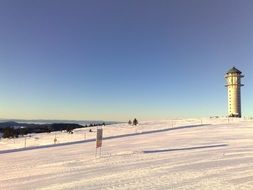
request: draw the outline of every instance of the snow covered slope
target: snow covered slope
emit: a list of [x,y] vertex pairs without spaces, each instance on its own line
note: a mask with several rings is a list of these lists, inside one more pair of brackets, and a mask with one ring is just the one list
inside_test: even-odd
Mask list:
[[[76,189],[83,189],[87,190],[96,189],[113,190],[138,189],[181,189],[208,189],[226,189],[253,189],[253,121],[240,119],[235,119],[228,122],[227,119],[191,119],[187,120],[170,120],[143,122],[137,128],[123,124],[108,126],[104,128],[105,141],[103,141],[102,158],[95,158],[95,133],[87,133],[84,137],[86,129],[79,129],[72,135],[61,133],[57,134],[60,142],[55,146],[51,146],[54,134],[33,134],[29,140],[37,138],[37,143],[28,145],[33,149],[18,151],[14,149],[23,147],[24,138],[16,140],[15,144],[11,141],[1,139],[0,162],[0,190],[22,189],[27,190],[41,189],[45,190]],[[13,149],[8,153],[7,149]]]

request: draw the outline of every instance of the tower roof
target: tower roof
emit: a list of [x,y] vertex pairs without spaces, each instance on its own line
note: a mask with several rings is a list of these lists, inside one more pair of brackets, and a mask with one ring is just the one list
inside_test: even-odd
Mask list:
[[236,68],[234,67],[230,69],[227,73],[227,74],[232,73],[236,73],[241,74],[242,72]]

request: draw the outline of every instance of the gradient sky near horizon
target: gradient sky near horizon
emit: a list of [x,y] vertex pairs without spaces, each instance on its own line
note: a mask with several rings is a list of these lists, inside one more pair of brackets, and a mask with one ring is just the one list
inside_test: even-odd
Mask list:
[[200,117],[218,115],[223,116],[227,115],[227,94],[224,75],[231,67],[236,66],[246,76],[243,80],[244,86],[242,90],[242,111],[244,116],[253,116],[253,0],[247,0],[110,0],[0,0],[0,118],[39,119],[85,119],[126,120],[136,117],[140,119],[164,119],[178,117]]

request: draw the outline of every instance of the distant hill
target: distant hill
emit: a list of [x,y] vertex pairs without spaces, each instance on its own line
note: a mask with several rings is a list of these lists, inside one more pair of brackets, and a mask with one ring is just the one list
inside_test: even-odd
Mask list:
[[13,121],[9,121],[5,122],[1,122],[0,125],[0,133],[9,134],[4,136],[11,137],[18,137],[19,135],[23,135],[31,133],[43,133],[47,132],[49,133],[55,131],[61,131],[65,130],[69,132],[73,132],[71,131],[77,128],[90,127],[92,127],[106,125],[106,123],[105,122],[99,123],[94,123],[83,125],[78,124],[74,123],[56,123],[46,124],[26,123],[21,123]]
[[3,123],[7,124],[8,126],[8,123],[15,125],[15,123],[22,124],[44,124],[61,123],[74,123],[82,125],[87,125],[94,124],[105,123],[106,125],[113,124],[122,123],[120,122],[111,121],[95,120],[29,120],[11,119],[0,119],[0,124]]
[[18,123],[13,121],[7,121],[9,122],[4,122],[0,123],[0,128],[15,127],[13,128],[20,127],[27,127],[33,125],[33,124],[22,123]]

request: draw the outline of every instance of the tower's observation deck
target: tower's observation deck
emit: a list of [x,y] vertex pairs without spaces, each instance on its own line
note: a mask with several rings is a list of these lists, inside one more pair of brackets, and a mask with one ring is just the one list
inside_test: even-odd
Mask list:
[[243,84],[241,84],[241,78],[243,78],[242,72],[237,69],[234,67],[228,71],[225,76],[227,82],[225,86],[227,87],[228,91],[228,113],[229,117],[241,117],[241,86],[243,86]]

